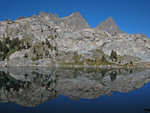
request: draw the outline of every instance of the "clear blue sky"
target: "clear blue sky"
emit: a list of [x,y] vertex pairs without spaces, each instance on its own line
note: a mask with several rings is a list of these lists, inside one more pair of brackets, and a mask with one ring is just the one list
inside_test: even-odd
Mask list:
[[135,33],[143,33],[150,37],[150,0],[0,0],[0,21],[2,21],[6,19],[7,18],[14,20],[19,16],[32,16],[33,14],[37,14],[41,11],[48,12],[46,13],[52,12],[53,14],[56,13],[61,17],[67,16],[74,12],[75,12],[79,11],[82,15],[87,21],[91,27],[93,27],[97,26],[100,22],[105,20],[108,17],[112,16],[117,24],[120,28],[121,30],[132,34]]

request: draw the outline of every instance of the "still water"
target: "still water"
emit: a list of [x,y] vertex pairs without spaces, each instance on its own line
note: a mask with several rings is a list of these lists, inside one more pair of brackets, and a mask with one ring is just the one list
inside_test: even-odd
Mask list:
[[0,70],[0,113],[150,113],[150,70],[138,69],[116,69],[110,70],[104,69],[70,68],[4,68]]

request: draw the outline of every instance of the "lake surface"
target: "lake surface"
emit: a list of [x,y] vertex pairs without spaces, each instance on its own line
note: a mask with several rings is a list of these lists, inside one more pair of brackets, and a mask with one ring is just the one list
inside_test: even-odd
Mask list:
[[150,107],[150,70],[138,69],[116,69],[110,70],[104,69],[70,68],[1,68],[0,71],[0,113],[149,113]]

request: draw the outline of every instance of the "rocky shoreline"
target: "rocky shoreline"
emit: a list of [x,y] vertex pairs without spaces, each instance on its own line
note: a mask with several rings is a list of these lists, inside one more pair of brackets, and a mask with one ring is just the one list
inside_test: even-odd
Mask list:
[[[34,62],[32,61],[29,62],[28,60],[26,61],[25,59],[22,63],[22,58],[21,61],[16,62],[16,60],[13,61],[15,62],[11,61],[0,61],[0,66],[1,68],[6,67],[62,67],[77,68],[97,68],[104,69],[102,68],[112,69],[110,68],[119,69],[127,68],[130,69],[134,69],[138,68],[149,69],[150,67],[149,63],[143,63],[136,65],[118,65],[120,64],[112,65],[113,64],[109,65],[110,64],[106,65],[107,64],[103,65],[102,64],[100,65],[82,65],[72,64],[74,65],[68,64],[70,65],[66,64],[68,65],[62,64],[64,65],[60,64],[55,63],[57,62],[49,61],[51,59],[43,59],[39,61]],[[21,63],[18,63],[19,62]],[[25,62],[27,63],[24,63]]]

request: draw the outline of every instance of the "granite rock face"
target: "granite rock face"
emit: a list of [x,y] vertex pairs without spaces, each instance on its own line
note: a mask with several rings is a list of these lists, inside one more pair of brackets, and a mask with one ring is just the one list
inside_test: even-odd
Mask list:
[[112,35],[114,35],[122,33],[122,32],[119,28],[114,21],[112,17],[110,17],[106,19],[106,21],[100,23],[96,28],[97,29],[102,30],[100,31],[105,31],[111,34]]
[[67,17],[61,18],[59,19],[60,23],[62,23],[66,25],[66,27],[67,27],[72,30],[74,31],[78,31],[84,29],[90,29],[90,27],[86,21],[81,15],[78,11],[77,13],[74,13]]
[[[18,38],[26,43],[26,41],[30,42],[33,46],[28,49],[24,49],[14,52],[9,56],[9,60],[5,59],[0,62],[0,66],[4,66],[4,64],[15,66],[18,64],[17,66],[31,66],[29,65],[35,66],[35,65],[39,66],[43,66],[49,58],[49,63],[44,66],[51,65],[60,65],[61,63],[76,62],[77,60],[81,62],[88,59],[101,59],[102,55],[106,55],[108,62],[112,50],[116,51],[119,56],[118,63],[120,59],[122,64],[130,63],[131,60],[137,63],[150,62],[150,39],[143,34],[134,34],[132,35],[121,31],[114,21],[112,17],[107,19],[94,29],[89,27],[88,23],[84,19],[79,12],[71,14],[69,17],[59,18],[58,15],[50,13],[48,14],[44,12],[41,12],[37,15],[33,15],[32,17],[28,17],[20,18],[14,21],[9,20],[0,22],[0,40],[4,40],[9,37],[11,40],[18,37]],[[33,57],[40,56],[39,58],[33,61]],[[28,58],[24,58],[25,53],[28,53]],[[46,43],[49,42],[49,47],[45,44],[40,43]],[[34,54],[34,48],[37,48],[36,52]],[[26,63],[23,63],[24,59]]]

